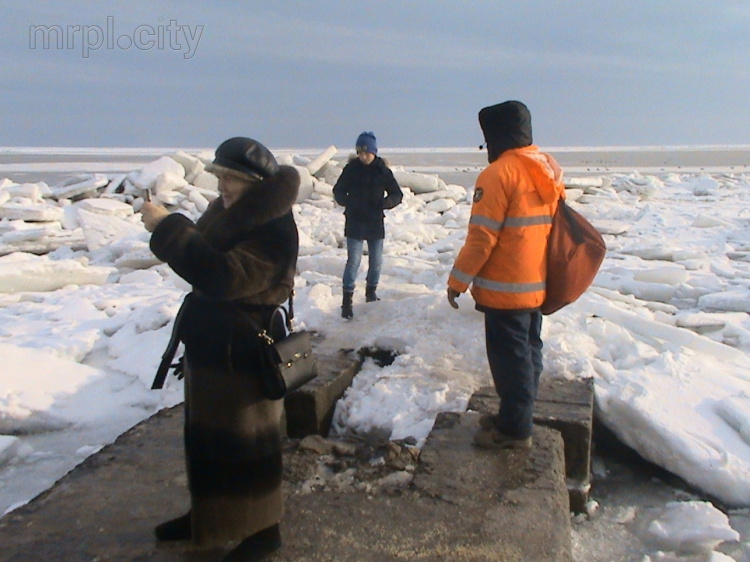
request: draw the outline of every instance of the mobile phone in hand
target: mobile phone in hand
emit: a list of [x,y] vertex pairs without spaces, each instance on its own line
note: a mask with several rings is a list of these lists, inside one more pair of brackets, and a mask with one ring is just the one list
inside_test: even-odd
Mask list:
[[147,188],[145,192],[145,201],[150,202],[152,201],[152,195],[151,188]]

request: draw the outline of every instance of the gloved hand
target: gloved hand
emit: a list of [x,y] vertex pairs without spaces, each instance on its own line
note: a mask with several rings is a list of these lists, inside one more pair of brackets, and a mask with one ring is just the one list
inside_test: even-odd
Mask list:
[[449,287],[447,290],[447,296],[449,303],[452,308],[457,309],[459,308],[458,304],[454,300],[459,297],[461,293]]
[[173,373],[179,381],[184,378],[184,355],[175,363],[169,366],[174,369]]

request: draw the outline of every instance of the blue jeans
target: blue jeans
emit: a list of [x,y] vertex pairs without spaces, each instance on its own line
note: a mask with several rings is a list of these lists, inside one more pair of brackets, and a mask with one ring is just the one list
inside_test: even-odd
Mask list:
[[506,311],[487,311],[485,315],[485,330],[487,355],[494,384],[500,400],[498,429],[503,433],[516,439],[525,439],[531,435],[533,424],[533,412],[540,376],[543,370],[541,333],[542,315],[540,311],[514,313]]
[[[353,292],[355,288],[355,284],[360,265],[363,252],[364,240],[360,240],[347,237],[347,262],[344,270],[343,279],[343,291],[349,292]],[[367,241],[369,260],[368,270],[365,283],[369,286],[376,287],[379,281],[383,259],[383,239],[371,239]]]

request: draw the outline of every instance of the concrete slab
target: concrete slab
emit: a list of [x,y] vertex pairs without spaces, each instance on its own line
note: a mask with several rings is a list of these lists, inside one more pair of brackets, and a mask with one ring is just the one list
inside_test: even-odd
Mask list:
[[[0,519],[0,560],[7,561],[188,560],[180,557],[179,551],[158,548],[153,537],[153,527],[162,520],[185,512],[189,507],[184,466],[182,435],[183,408],[179,406],[161,412],[131,429],[109,446],[92,456],[31,502]],[[216,553],[189,559],[198,561],[219,560]]]
[[316,354],[318,366],[318,376],[298,390],[285,397],[285,410],[287,435],[294,438],[301,438],[311,434],[328,435],[334,412],[336,403],[350,385],[352,380],[361,367],[362,362],[361,357],[355,354],[340,353],[332,355]]
[[494,555],[486,560],[570,560],[570,517],[566,489],[562,438],[558,432],[541,426],[535,426],[533,436],[534,445],[530,452],[479,449],[471,445],[471,440],[478,427],[479,414],[467,412],[463,414],[440,414],[421,454],[419,466],[414,482],[417,489],[450,505],[456,519],[473,518],[481,527],[480,536],[493,543]]
[[[557,430],[561,433],[565,446],[565,462],[571,509],[576,512],[585,512],[590,486],[590,474],[593,416],[593,400],[594,396],[593,379],[575,379],[567,380],[542,378],[535,407],[534,422]],[[493,386],[481,387],[469,400],[468,410],[484,413],[498,413],[499,399]]]
[[[452,559],[483,561],[570,560],[570,528],[563,474],[562,440],[557,431],[542,427],[535,428],[533,451],[525,453],[477,450],[468,444],[476,425],[476,414],[442,415],[424,448],[413,484],[387,492],[368,493],[354,489],[302,493],[302,482],[315,476],[316,456],[303,458],[299,448],[287,447],[284,453],[286,512],[282,521],[283,549],[267,559],[275,561],[365,561],[404,560],[434,561]],[[156,524],[185,512],[189,504],[184,469],[182,443],[182,406],[161,412],[137,426],[85,462],[31,502],[0,519],[0,561],[54,560],[65,561],[117,560],[206,562],[219,560],[232,547],[196,551],[188,541],[165,546],[156,542],[151,531]]]
[[441,562],[447,560],[521,562],[572,561],[568,503],[565,485],[562,440],[558,432],[539,426],[534,435],[537,443],[531,452],[488,451],[476,449],[469,444],[477,422],[477,416],[456,414],[454,418],[443,419],[427,441],[412,486],[392,495],[370,495],[362,492],[346,493],[328,491],[290,499],[284,524],[295,537],[275,560],[335,560],[356,561],[413,560]]

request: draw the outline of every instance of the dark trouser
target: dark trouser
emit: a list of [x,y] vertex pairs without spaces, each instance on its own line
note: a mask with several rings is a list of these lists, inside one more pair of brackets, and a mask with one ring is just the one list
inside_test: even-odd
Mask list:
[[515,438],[524,439],[532,434],[534,404],[540,376],[543,368],[541,331],[542,315],[539,311],[517,313],[493,310],[485,312],[485,326],[487,355],[495,387],[500,399],[499,421],[498,428],[502,433]]

